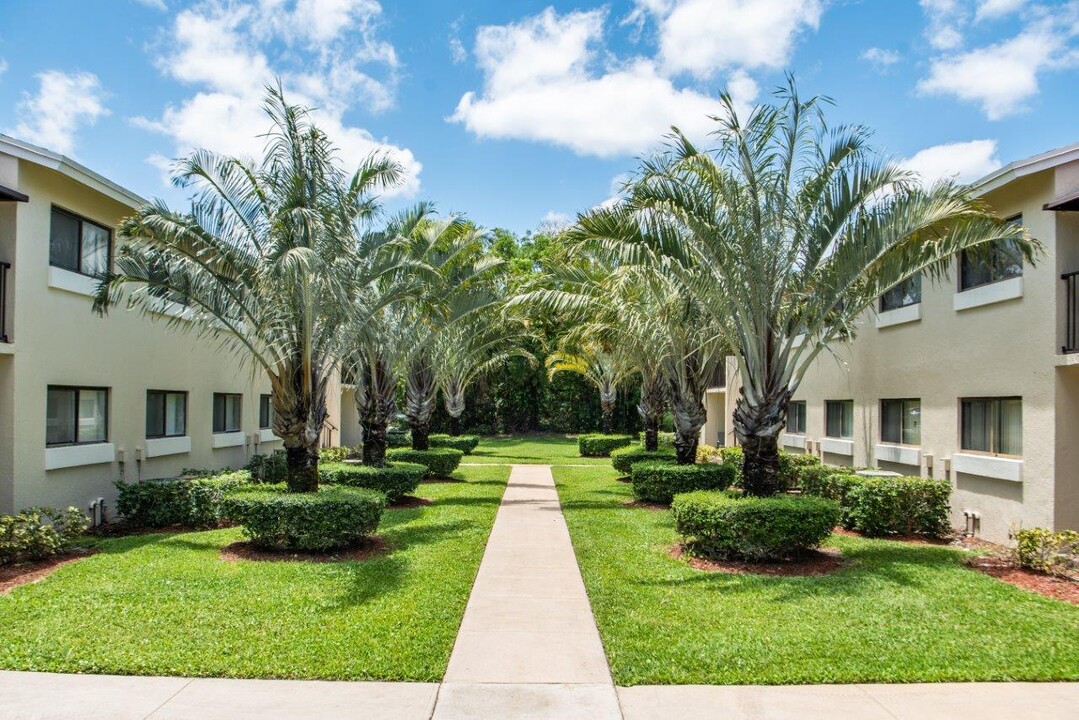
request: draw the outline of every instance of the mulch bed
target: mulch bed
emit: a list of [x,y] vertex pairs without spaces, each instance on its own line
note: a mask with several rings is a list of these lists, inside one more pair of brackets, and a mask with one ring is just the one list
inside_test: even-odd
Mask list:
[[772,576],[818,576],[830,574],[842,568],[846,562],[839,551],[831,549],[811,551],[799,559],[782,562],[752,562],[703,558],[687,553],[684,544],[675,544],[668,553],[673,558],[683,559],[694,568],[703,571],[731,574],[752,574]]
[[5,595],[15,588],[20,586],[37,582],[43,579],[61,567],[88,557],[96,552],[88,549],[77,549],[68,553],[37,561],[5,566],[0,566],[0,595]]
[[996,578],[1011,585],[1052,598],[1079,605],[1079,581],[1050,575],[1020,567],[1008,553],[1000,553],[967,559],[967,564],[974,569]]
[[299,562],[328,563],[361,561],[388,554],[390,545],[380,536],[373,536],[355,547],[323,553],[274,550],[257,547],[246,541],[236,542],[222,548],[220,555],[221,559],[227,562],[234,562],[242,560],[272,562]]
[[670,510],[670,506],[665,504],[651,502],[638,500],[627,500],[622,503],[626,508],[645,509],[653,511],[666,511]]
[[408,495],[400,497],[396,502],[387,505],[388,509],[406,509],[429,506],[433,504],[434,500]]

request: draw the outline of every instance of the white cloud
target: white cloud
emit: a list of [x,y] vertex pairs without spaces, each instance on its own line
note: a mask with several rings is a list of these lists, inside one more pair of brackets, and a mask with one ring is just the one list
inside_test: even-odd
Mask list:
[[541,220],[537,229],[540,232],[555,233],[569,226],[572,222],[570,216],[564,213],[552,210],[546,213]]
[[[465,93],[451,118],[479,137],[523,139],[558,144],[585,155],[608,156],[641,152],[656,144],[673,124],[691,136],[701,138],[716,126],[707,116],[721,113],[718,98],[675,86],[655,60],[638,57],[619,63],[600,53],[606,11],[571,12],[560,16],[551,8],[515,24],[479,28],[474,52],[485,77],[483,91]],[[756,97],[756,84],[743,70],[731,73],[729,88],[742,105]]]
[[39,89],[36,94],[25,93],[16,108],[17,124],[12,128],[5,130],[8,134],[45,147],[59,153],[69,155],[74,153],[78,130],[85,125],[93,125],[100,117],[110,114],[104,103],[105,93],[97,76],[88,72],[65,73],[60,71],[50,70],[38,74]]
[[1001,164],[997,154],[997,140],[978,140],[938,145],[923,149],[911,157],[901,161],[899,165],[905,169],[918,173],[926,184],[942,179],[951,179],[966,183],[972,182],[1000,168]]
[[975,19],[979,21],[984,20],[1000,18],[1015,12],[1023,8],[1027,0],[981,0],[979,3],[975,13]]
[[[158,50],[157,65],[164,74],[199,89],[189,97],[165,107],[159,118],[133,118],[134,125],[171,136],[177,156],[199,147],[233,155],[260,156],[270,122],[261,108],[265,86],[281,79],[288,101],[313,108],[313,118],[338,146],[345,166],[354,166],[372,151],[388,154],[402,164],[405,170],[403,184],[386,195],[416,193],[422,166],[410,150],[373,137],[367,130],[348,124],[343,117],[359,103],[377,112],[393,105],[399,64],[394,47],[376,37],[381,8],[374,0],[253,0],[249,2],[205,1],[178,13]],[[160,158],[149,158],[150,163],[160,166]],[[367,71],[379,72],[381,79]]]
[[884,72],[890,67],[900,61],[901,57],[897,51],[873,47],[864,51],[861,55],[861,59],[866,61],[873,65],[878,72]]
[[[928,77],[917,83],[919,91],[929,94],[950,95],[966,101],[979,103],[990,121],[1025,110],[1025,103],[1039,92],[1038,75],[1047,71],[1073,67],[1079,64],[1079,50],[1072,46],[1071,39],[1079,33],[1079,23],[1061,22],[1049,15],[1029,24],[1019,35],[1004,41],[963,53],[948,55],[933,60]],[[1079,10],[1079,2],[1071,5],[1073,13]]]
[[458,37],[451,37],[449,43],[451,55],[454,64],[459,64],[467,60],[468,54],[466,49],[461,41]]
[[134,0],[139,4],[149,8],[161,11],[167,11],[167,6],[165,0]]
[[687,72],[701,78],[707,78],[726,68],[781,68],[788,63],[797,37],[804,31],[817,29],[823,12],[823,3],[819,0],[676,0],[672,2],[661,0],[637,0],[636,7],[626,21],[640,24],[645,16],[653,16],[658,26],[660,60],[667,73]]
[[8,69],[8,64],[6,60],[0,57],[0,75],[3,75]]
[[928,21],[926,35],[931,45],[938,50],[951,50],[960,46],[963,41],[963,36],[959,29],[967,23],[968,15],[967,0],[920,0],[920,4]]

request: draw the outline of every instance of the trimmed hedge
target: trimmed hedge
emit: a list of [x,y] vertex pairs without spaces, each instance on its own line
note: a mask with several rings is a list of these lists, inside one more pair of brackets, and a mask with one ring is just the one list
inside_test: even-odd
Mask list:
[[395,448],[387,451],[386,458],[396,462],[413,463],[423,465],[426,469],[426,477],[450,477],[460,464],[464,453],[459,450],[451,448],[432,448],[428,450],[414,450],[410,448]]
[[625,475],[629,475],[633,464],[640,462],[652,460],[674,462],[676,458],[674,450],[670,448],[661,448],[655,451],[647,451],[637,444],[617,449],[610,453],[611,463],[614,468]]
[[131,484],[120,480],[114,483],[118,491],[117,510],[130,524],[137,527],[158,528],[179,525],[195,528],[210,528],[218,525],[227,518],[223,511],[222,502],[226,494],[251,483],[251,474],[247,471],[235,471],[209,477],[187,477],[146,480]]
[[871,536],[924,534],[936,537],[947,535],[950,530],[949,516],[951,485],[948,481],[916,477],[885,477],[861,476],[847,468],[835,468],[821,465],[803,467],[799,475],[803,494],[817,496],[836,501],[842,509],[842,526]]
[[319,473],[321,481],[326,483],[373,490],[384,494],[390,503],[395,502],[405,495],[412,493],[419,487],[427,468],[417,463],[399,462],[387,463],[383,468],[363,465],[357,462],[343,462],[320,465]]
[[817,456],[808,453],[798,454],[781,451],[779,455],[779,476],[782,487],[788,490],[799,488],[801,484],[801,478],[804,471],[809,468],[819,467],[823,464]]
[[244,469],[249,472],[253,482],[274,484],[285,481],[287,474],[287,459],[286,452],[280,448],[269,454],[263,455],[256,454],[251,457]]
[[635,463],[631,469],[630,476],[634,496],[639,500],[658,503],[670,503],[675,495],[698,490],[724,490],[734,482],[734,471],[727,465],[711,463],[679,465],[675,463],[654,460]]
[[69,550],[77,538],[85,531],[88,520],[82,512],[73,507],[62,510],[44,507],[33,507],[11,515],[0,515],[0,566],[43,559]]
[[1033,528],[1013,531],[1011,537],[1017,541],[1016,557],[1020,566],[1043,573],[1073,579],[1079,579],[1079,532],[1073,530],[1053,531],[1042,528]]
[[736,558],[756,561],[789,559],[819,545],[828,537],[839,520],[840,510],[836,502],[816,497],[777,496],[761,498],[716,492],[694,492],[679,495],[671,502],[677,529],[693,552],[713,557]]
[[738,486],[742,485],[744,456],[743,449],[739,446],[726,446],[719,450],[720,455],[724,464],[730,466],[735,473],[735,479],[733,485]]
[[374,490],[341,486],[323,486],[314,493],[289,493],[283,485],[263,485],[250,487],[228,494],[223,503],[228,516],[242,524],[244,533],[255,545],[275,549],[301,551],[325,551],[353,545],[374,532],[380,521],[386,502],[384,495]]
[[411,432],[408,430],[401,430],[389,429],[386,434],[386,441],[387,447],[392,448],[411,447]]
[[429,436],[429,443],[431,448],[450,448],[459,450],[466,455],[470,455],[478,445],[480,441],[479,436],[471,435],[452,436],[447,434],[433,434]]
[[594,434],[586,434],[578,436],[579,454],[583,457],[609,457],[612,451],[629,446],[634,442],[634,438],[628,435],[608,435],[598,433]]

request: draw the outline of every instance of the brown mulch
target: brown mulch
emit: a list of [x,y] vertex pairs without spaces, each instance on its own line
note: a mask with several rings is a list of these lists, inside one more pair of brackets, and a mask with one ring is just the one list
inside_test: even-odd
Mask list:
[[846,563],[839,551],[831,549],[824,549],[812,551],[797,559],[783,562],[753,562],[702,558],[688,553],[683,545],[677,544],[670,549],[669,554],[672,558],[683,558],[697,570],[730,574],[753,574],[773,576],[818,576],[830,574],[842,568]]
[[1052,598],[1079,605],[1079,580],[1058,577],[1020,567],[1007,552],[971,558],[966,562],[970,567],[1014,586]]
[[246,541],[236,542],[222,548],[220,555],[221,559],[227,562],[235,562],[241,560],[275,562],[301,562],[324,563],[361,561],[384,555],[390,551],[390,544],[377,535],[367,539],[355,547],[323,553],[309,552],[295,552],[269,549],[257,547]]
[[396,502],[387,505],[388,509],[406,509],[429,506],[433,504],[434,500],[408,495],[400,497]]
[[665,511],[670,510],[670,506],[664,504],[638,500],[627,500],[622,503],[626,508],[645,509],[655,511]]
[[95,551],[87,549],[77,549],[67,553],[42,560],[6,566],[0,566],[0,595],[5,595],[15,588],[40,581],[61,567],[93,555]]

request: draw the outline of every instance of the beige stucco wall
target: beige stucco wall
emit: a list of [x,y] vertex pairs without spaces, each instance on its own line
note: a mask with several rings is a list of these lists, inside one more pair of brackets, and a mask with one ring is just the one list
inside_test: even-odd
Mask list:
[[[807,438],[818,442],[825,434],[825,400],[854,400],[854,456],[824,454],[824,460],[832,464],[879,467],[908,474],[949,477],[953,484],[952,516],[954,525],[962,527],[965,508],[981,512],[980,537],[1006,543],[1010,523],[1045,527],[1075,525],[1079,514],[1079,492],[1075,488],[1075,435],[1079,414],[1076,400],[1079,382],[1060,375],[1079,368],[1059,368],[1062,297],[1057,251],[1057,214],[1042,210],[1043,204],[1067,191],[1063,186],[1079,179],[1074,167],[1057,177],[1052,170],[1017,180],[985,197],[1002,218],[1021,213],[1032,234],[1046,244],[1046,253],[1037,266],[1024,268],[1022,297],[959,311],[952,306],[958,289],[955,262],[947,278],[935,284],[924,280],[919,321],[877,329],[874,312],[860,319],[856,339],[851,344],[837,344],[819,356],[793,397],[807,402]],[[959,452],[959,398],[983,396],[1022,396],[1023,403],[1022,482],[946,472],[944,460]],[[920,398],[922,414],[920,466],[877,462],[874,448],[880,441],[880,399]],[[738,383],[737,374],[731,373],[725,411],[729,422]],[[1073,227],[1067,252],[1076,253],[1078,240]],[[1068,462],[1067,477],[1058,473],[1057,461]],[[932,455],[932,469],[927,468],[926,455]]]

